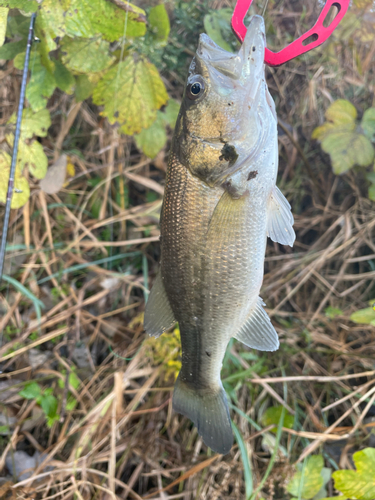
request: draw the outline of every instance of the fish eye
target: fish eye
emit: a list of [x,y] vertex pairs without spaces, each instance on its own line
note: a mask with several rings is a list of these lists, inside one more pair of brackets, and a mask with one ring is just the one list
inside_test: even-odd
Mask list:
[[192,82],[188,84],[187,89],[187,97],[191,100],[195,100],[202,96],[204,94],[205,90],[205,86],[203,78],[199,77],[195,78]]

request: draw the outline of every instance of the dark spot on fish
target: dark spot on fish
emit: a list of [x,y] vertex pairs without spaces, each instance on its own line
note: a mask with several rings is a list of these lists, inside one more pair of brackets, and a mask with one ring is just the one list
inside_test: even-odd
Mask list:
[[253,53],[254,52],[256,51],[256,47],[254,45],[252,48]]
[[210,357],[211,357],[211,353],[209,351],[205,351],[207,356]]
[[247,180],[250,181],[250,180],[255,178],[258,174],[258,171],[251,171],[248,176]]
[[231,104],[229,101],[228,106],[231,106],[232,103]]
[[255,62],[255,59],[253,58],[250,59],[252,60],[250,61]]
[[234,146],[227,143],[225,143],[221,151],[221,156],[220,154],[219,160],[223,161],[223,160],[227,161],[231,164],[234,164],[238,157],[238,155]]

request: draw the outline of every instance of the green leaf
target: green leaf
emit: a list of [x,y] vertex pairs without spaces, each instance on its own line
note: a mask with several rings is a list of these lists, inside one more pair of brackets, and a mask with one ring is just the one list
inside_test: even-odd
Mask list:
[[143,130],[138,134],[134,136],[137,147],[144,152],[145,155],[153,159],[165,145],[167,140],[167,137],[163,118],[160,115],[163,113],[157,112],[157,117],[153,124],[148,128]]
[[66,408],[67,411],[73,411],[77,404],[77,401],[73,396],[69,396],[67,399]]
[[324,310],[326,316],[331,319],[335,319],[334,318],[343,314],[343,312],[341,309],[330,306]]
[[146,33],[145,12],[141,9],[130,3],[124,2],[124,10],[117,7],[108,0],[71,0],[70,5],[65,15],[65,24],[67,34],[73,37],[77,36],[79,37],[90,38],[99,35],[110,42],[117,40],[123,36],[129,38],[142,36]]
[[354,165],[367,166],[374,160],[374,149],[369,140],[364,135],[353,132],[340,132],[338,133],[331,133],[321,141],[321,145],[323,150],[330,155],[334,173],[341,174],[347,171]]
[[175,126],[178,115],[180,108],[181,105],[177,101],[173,99],[169,99],[167,104],[165,108],[161,113],[161,116],[166,124],[167,124],[173,129]]
[[0,7],[0,47],[4,44],[6,32],[7,24],[8,13],[9,9],[5,7]]
[[72,39],[65,36],[61,43],[62,57],[62,61],[68,69],[77,74],[87,73],[85,74],[101,72],[110,66],[115,59],[114,57],[109,55],[109,42],[99,39],[94,39],[78,38]]
[[[31,107],[34,111],[38,111],[44,109],[47,103],[47,99],[51,96],[56,86],[56,82],[52,73],[43,65],[39,54],[35,53],[32,57],[32,60],[30,65],[31,69],[31,77],[27,85],[26,91],[26,95]],[[17,58],[21,58],[24,54],[19,54],[16,58],[14,62],[15,65],[22,61]]]
[[353,454],[353,460],[357,470],[343,470],[337,471],[332,474],[334,481],[335,488],[348,497],[359,500],[374,500],[375,496],[375,448],[367,448]]
[[53,418],[56,414],[58,405],[58,402],[56,398],[51,394],[47,393],[47,391],[45,391],[41,398],[41,406],[44,412],[49,418]]
[[166,42],[168,38],[170,31],[170,24],[169,17],[164,4],[160,4],[151,8],[149,14],[148,19],[151,32],[155,39],[159,42]]
[[373,107],[368,109],[367,109],[364,114],[362,120],[361,125],[365,133],[369,140],[374,142],[375,140],[375,108]]
[[1,47],[0,48],[0,59],[9,60],[13,59],[20,53],[24,52],[25,50],[26,44],[26,40],[22,40],[15,42],[7,43]]
[[375,183],[374,183],[372,184],[371,184],[368,190],[368,196],[370,200],[375,201]]
[[77,390],[82,382],[80,380],[74,371],[71,371],[69,375],[69,385],[73,387],[73,388]]
[[20,396],[26,399],[37,399],[41,394],[41,388],[37,382],[33,381],[25,384],[25,386],[22,391],[18,392]]
[[[47,136],[48,130],[51,124],[50,114],[48,110],[44,109],[36,112],[29,108],[28,108],[23,111],[21,126],[21,139],[27,139],[31,138],[35,135],[36,136],[43,137]],[[7,123],[15,126],[17,118],[15,112],[10,118]]]
[[301,471],[296,472],[292,479],[287,486],[287,491],[298,498],[311,499],[317,494],[324,484],[323,478],[321,474],[324,464],[322,455],[316,455],[308,458],[303,466]]
[[225,8],[217,11],[213,11],[210,13],[205,15],[204,20],[204,27],[207,34],[215,43],[225,50],[229,52],[233,51],[231,45],[223,38],[223,33],[228,32],[230,28],[230,24],[232,13],[231,9]]
[[[29,185],[25,177],[21,176],[17,169],[15,174],[14,187],[11,205],[13,209],[22,207],[28,200],[30,196],[30,190]],[[5,151],[0,151],[0,202],[5,203],[7,194],[9,177],[10,173],[11,157]]]
[[35,12],[38,8],[38,4],[36,0],[0,0],[0,6],[4,6],[9,8],[11,9],[16,8],[26,13],[30,13]]
[[365,308],[357,311],[352,314],[351,313],[350,320],[354,322],[360,324],[375,324],[375,312],[372,306],[368,308]]
[[9,16],[8,15],[8,19],[6,36],[10,38],[21,37],[25,39],[24,44],[24,51],[26,47],[26,42],[29,30],[30,18],[24,16],[20,14]]
[[54,61],[55,67],[54,76],[56,83],[57,87],[68,94],[72,94],[75,83],[74,77],[66,67],[60,61],[56,60]]
[[76,84],[75,87],[75,97],[77,102],[83,101],[84,100],[91,96],[92,93],[95,86],[95,84],[90,81],[87,75],[78,75],[75,79]]
[[122,124],[121,131],[126,134],[131,135],[138,133],[143,129],[149,127],[155,121],[157,110],[168,101],[168,96],[165,87],[155,66],[146,60],[141,58],[135,61],[133,56],[129,56],[110,69],[98,83],[93,92],[93,100],[95,104],[105,106],[101,114],[107,117],[111,124],[118,122]]
[[[280,420],[283,408],[283,406],[277,406],[269,407],[266,411],[262,417],[262,425],[267,426],[273,424],[277,425]],[[288,428],[292,428],[294,424],[294,417],[287,411],[284,418],[284,427]],[[272,432],[276,433],[276,429],[272,429]]]

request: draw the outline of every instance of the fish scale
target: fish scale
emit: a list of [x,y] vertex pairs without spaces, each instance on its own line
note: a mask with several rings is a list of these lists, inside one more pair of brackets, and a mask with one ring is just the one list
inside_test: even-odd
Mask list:
[[219,47],[206,35],[201,35],[197,51],[191,66],[174,134],[168,166],[161,220],[161,264],[146,306],[144,325],[146,332],[157,337],[178,322],[180,329],[182,353],[182,367],[175,384],[172,408],[193,421],[205,443],[215,451],[225,454],[231,449],[233,439],[227,398],[219,376],[229,339],[233,336],[249,347],[272,352],[279,347],[278,336],[265,311],[260,297],[267,235],[275,242],[292,246],[295,238],[289,203],[276,186],[278,160],[277,119],[274,104],[266,85],[263,62],[265,45],[264,22],[260,16],[253,16],[239,54],[230,54]]

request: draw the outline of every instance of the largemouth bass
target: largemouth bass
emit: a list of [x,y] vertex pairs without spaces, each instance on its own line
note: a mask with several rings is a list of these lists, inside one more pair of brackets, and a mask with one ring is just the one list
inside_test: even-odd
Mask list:
[[206,444],[215,451],[224,454],[230,451],[233,439],[227,399],[220,378],[222,363],[229,340],[234,337],[251,348],[273,352],[279,345],[278,336],[265,311],[259,293],[262,284],[267,235],[275,242],[292,246],[294,242],[293,218],[289,203],[276,186],[278,163],[277,122],[274,102],[266,85],[264,64],[265,30],[263,17],[253,15],[244,41],[237,55],[219,48],[206,34],[200,35],[198,49],[191,64],[181,107],[176,125],[169,159],[161,218],[161,257],[160,268],[147,303],[144,324],[146,332],[157,337],[178,321],[180,327],[182,350],[182,367],[174,387],[173,408],[193,421]]

